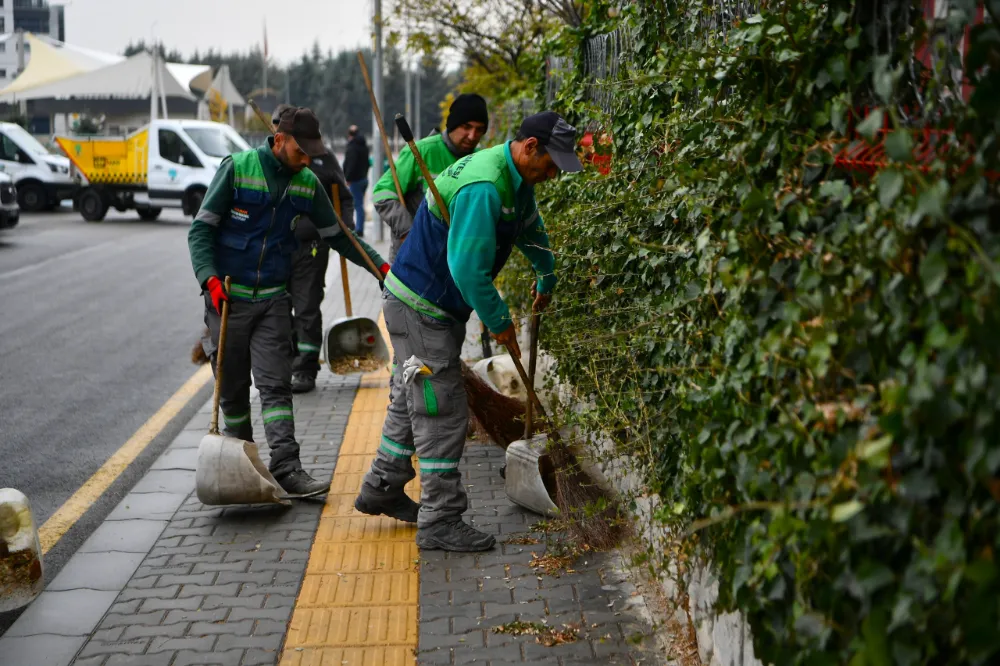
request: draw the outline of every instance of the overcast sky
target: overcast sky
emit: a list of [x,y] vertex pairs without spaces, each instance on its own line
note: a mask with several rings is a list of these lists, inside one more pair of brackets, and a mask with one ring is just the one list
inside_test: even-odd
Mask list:
[[203,52],[212,47],[223,52],[244,51],[263,42],[263,27],[266,19],[269,56],[274,63],[284,65],[297,58],[317,40],[322,50],[332,49],[336,51],[370,44],[372,0],[50,0],[50,4],[65,4],[66,41],[73,44],[116,53],[122,52],[129,42],[144,39],[148,42],[152,33],[169,49],[178,48],[187,58],[196,50]]

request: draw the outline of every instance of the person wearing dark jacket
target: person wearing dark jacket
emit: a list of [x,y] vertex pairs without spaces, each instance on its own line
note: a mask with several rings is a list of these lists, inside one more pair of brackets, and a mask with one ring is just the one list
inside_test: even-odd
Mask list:
[[[292,300],[295,353],[292,363],[292,393],[303,393],[313,391],[320,366],[319,358],[323,335],[321,305],[324,297],[326,273],[329,261],[329,248],[308,216],[300,216],[293,232],[299,246],[292,258],[292,269],[287,289]],[[333,185],[337,185],[342,217],[349,228],[354,228],[350,212],[353,206],[353,199],[339,162],[332,152],[328,150],[322,155],[311,159],[309,168],[317,177],[324,191],[333,199]],[[280,104],[272,114],[272,123],[275,128],[279,125],[281,114],[287,110],[296,108],[286,104]]]
[[[263,146],[223,158],[188,233],[189,252],[196,279],[204,291],[205,323],[211,332],[204,350],[214,364],[219,344],[223,300],[230,303],[225,352],[219,389],[225,436],[254,442],[250,413],[251,374],[259,393],[264,432],[271,451],[269,470],[287,495],[305,497],[326,493],[330,482],[313,479],[302,467],[295,435],[291,385],[292,367],[292,300],[287,291],[295,245],[295,229],[301,216],[308,216],[325,242],[351,262],[366,268],[369,260],[381,268],[376,278],[383,280],[390,267],[365,241],[349,238],[354,232],[342,230],[330,200],[315,174],[308,168],[312,158],[321,158],[325,153],[317,117],[308,108],[285,109],[274,134]],[[226,290],[222,279],[230,275],[232,285]]]
[[370,161],[369,149],[362,134],[356,125],[352,125],[348,130],[348,141],[345,154],[344,167],[344,173],[354,200],[355,210],[355,228],[357,236],[363,237],[364,223],[365,219],[364,202],[365,193],[368,186],[368,173]]

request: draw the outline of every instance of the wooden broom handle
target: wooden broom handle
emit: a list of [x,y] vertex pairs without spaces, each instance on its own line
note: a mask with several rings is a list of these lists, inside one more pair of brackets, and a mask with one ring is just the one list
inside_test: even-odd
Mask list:
[[[385,130],[379,107],[373,91],[373,87],[370,78],[369,72],[362,53],[359,49],[357,55],[369,95],[374,115],[380,131],[380,135],[389,165],[396,191],[401,204],[405,207],[405,200],[398,176],[392,153]],[[382,165],[376,165],[380,168]]]
[[[346,316],[352,317],[352,305],[350,292],[349,279],[347,271],[347,263],[344,256],[340,254],[340,266],[344,298],[345,312]],[[342,211],[341,207],[340,192],[340,188],[338,184],[334,183],[331,187],[331,196],[334,209],[339,218]]]
[[231,276],[225,276],[224,287],[227,298],[222,305],[221,320],[216,362],[215,384],[213,398],[212,414],[209,433],[215,435],[219,434],[218,422],[222,380],[223,374],[222,369],[230,305],[228,299],[231,283]]
[[395,123],[400,132],[401,136],[408,145],[435,200],[441,212],[442,218],[447,226],[450,226],[450,214],[434,182],[433,178],[416,145],[412,131],[404,115],[398,113],[395,117]]

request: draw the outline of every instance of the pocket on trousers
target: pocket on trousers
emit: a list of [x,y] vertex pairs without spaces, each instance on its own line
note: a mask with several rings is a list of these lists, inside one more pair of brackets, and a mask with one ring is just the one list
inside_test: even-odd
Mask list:
[[412,384],[409,394],[412,401],[412,409],[418,414],[433,417],[446,416],[455,412],[454,379],[447,371],[449,366],[448,362],[425,361],[426,365],[434,371],[431,375],[420,374],[412,380]]

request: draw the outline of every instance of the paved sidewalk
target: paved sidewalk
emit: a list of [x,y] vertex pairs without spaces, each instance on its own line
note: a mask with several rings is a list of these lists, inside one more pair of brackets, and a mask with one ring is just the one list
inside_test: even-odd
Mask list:
[[[208,425],[207,404],[42,594],[0,640],[0,663],[4,666],[109,666],[121,664],[179,666],[192,664],[314,666],[405,664],[540,664],[659,663],[635,641],[650,630],[633,608],[633,591],[610,555],[586,553],[557,576],[529,566],[559,537],[530,531],[538,518],[508,502],[498,472],[504,453],[495,446],[470,442],[461,466],[471,501],[467,519],[506,542],[487,554],[420,553],[414,546],[414,527],[382,517],[364,517],[353,510],[352,500],[377,446],[388,393],[386,372],[340,377],[322,370],[314,393],[294,397],[294,411],[304,466],[321,478],[333,476],[333,484],[327,500],[296,502],[293,506],[205,507],[193,494],[197,446]],[[352,266],[351,283],[355,314],[377,318],[380,303],[377,284]],[[338,261],[331,261],[324,315],[328,324],[341,307]],[[533,634],[546,626],[576,634],[575,640],[545,648]],[[258,401],[253,402],[254,431],[262,435]],[[519,627],[531,629],[523,636],[495,632]],[[419,497],[419,478],[407,490]],[[478,347],[478,336],[470,334],[468,347]],[[267,445],[261,442],[261,457],[267,461]]]

